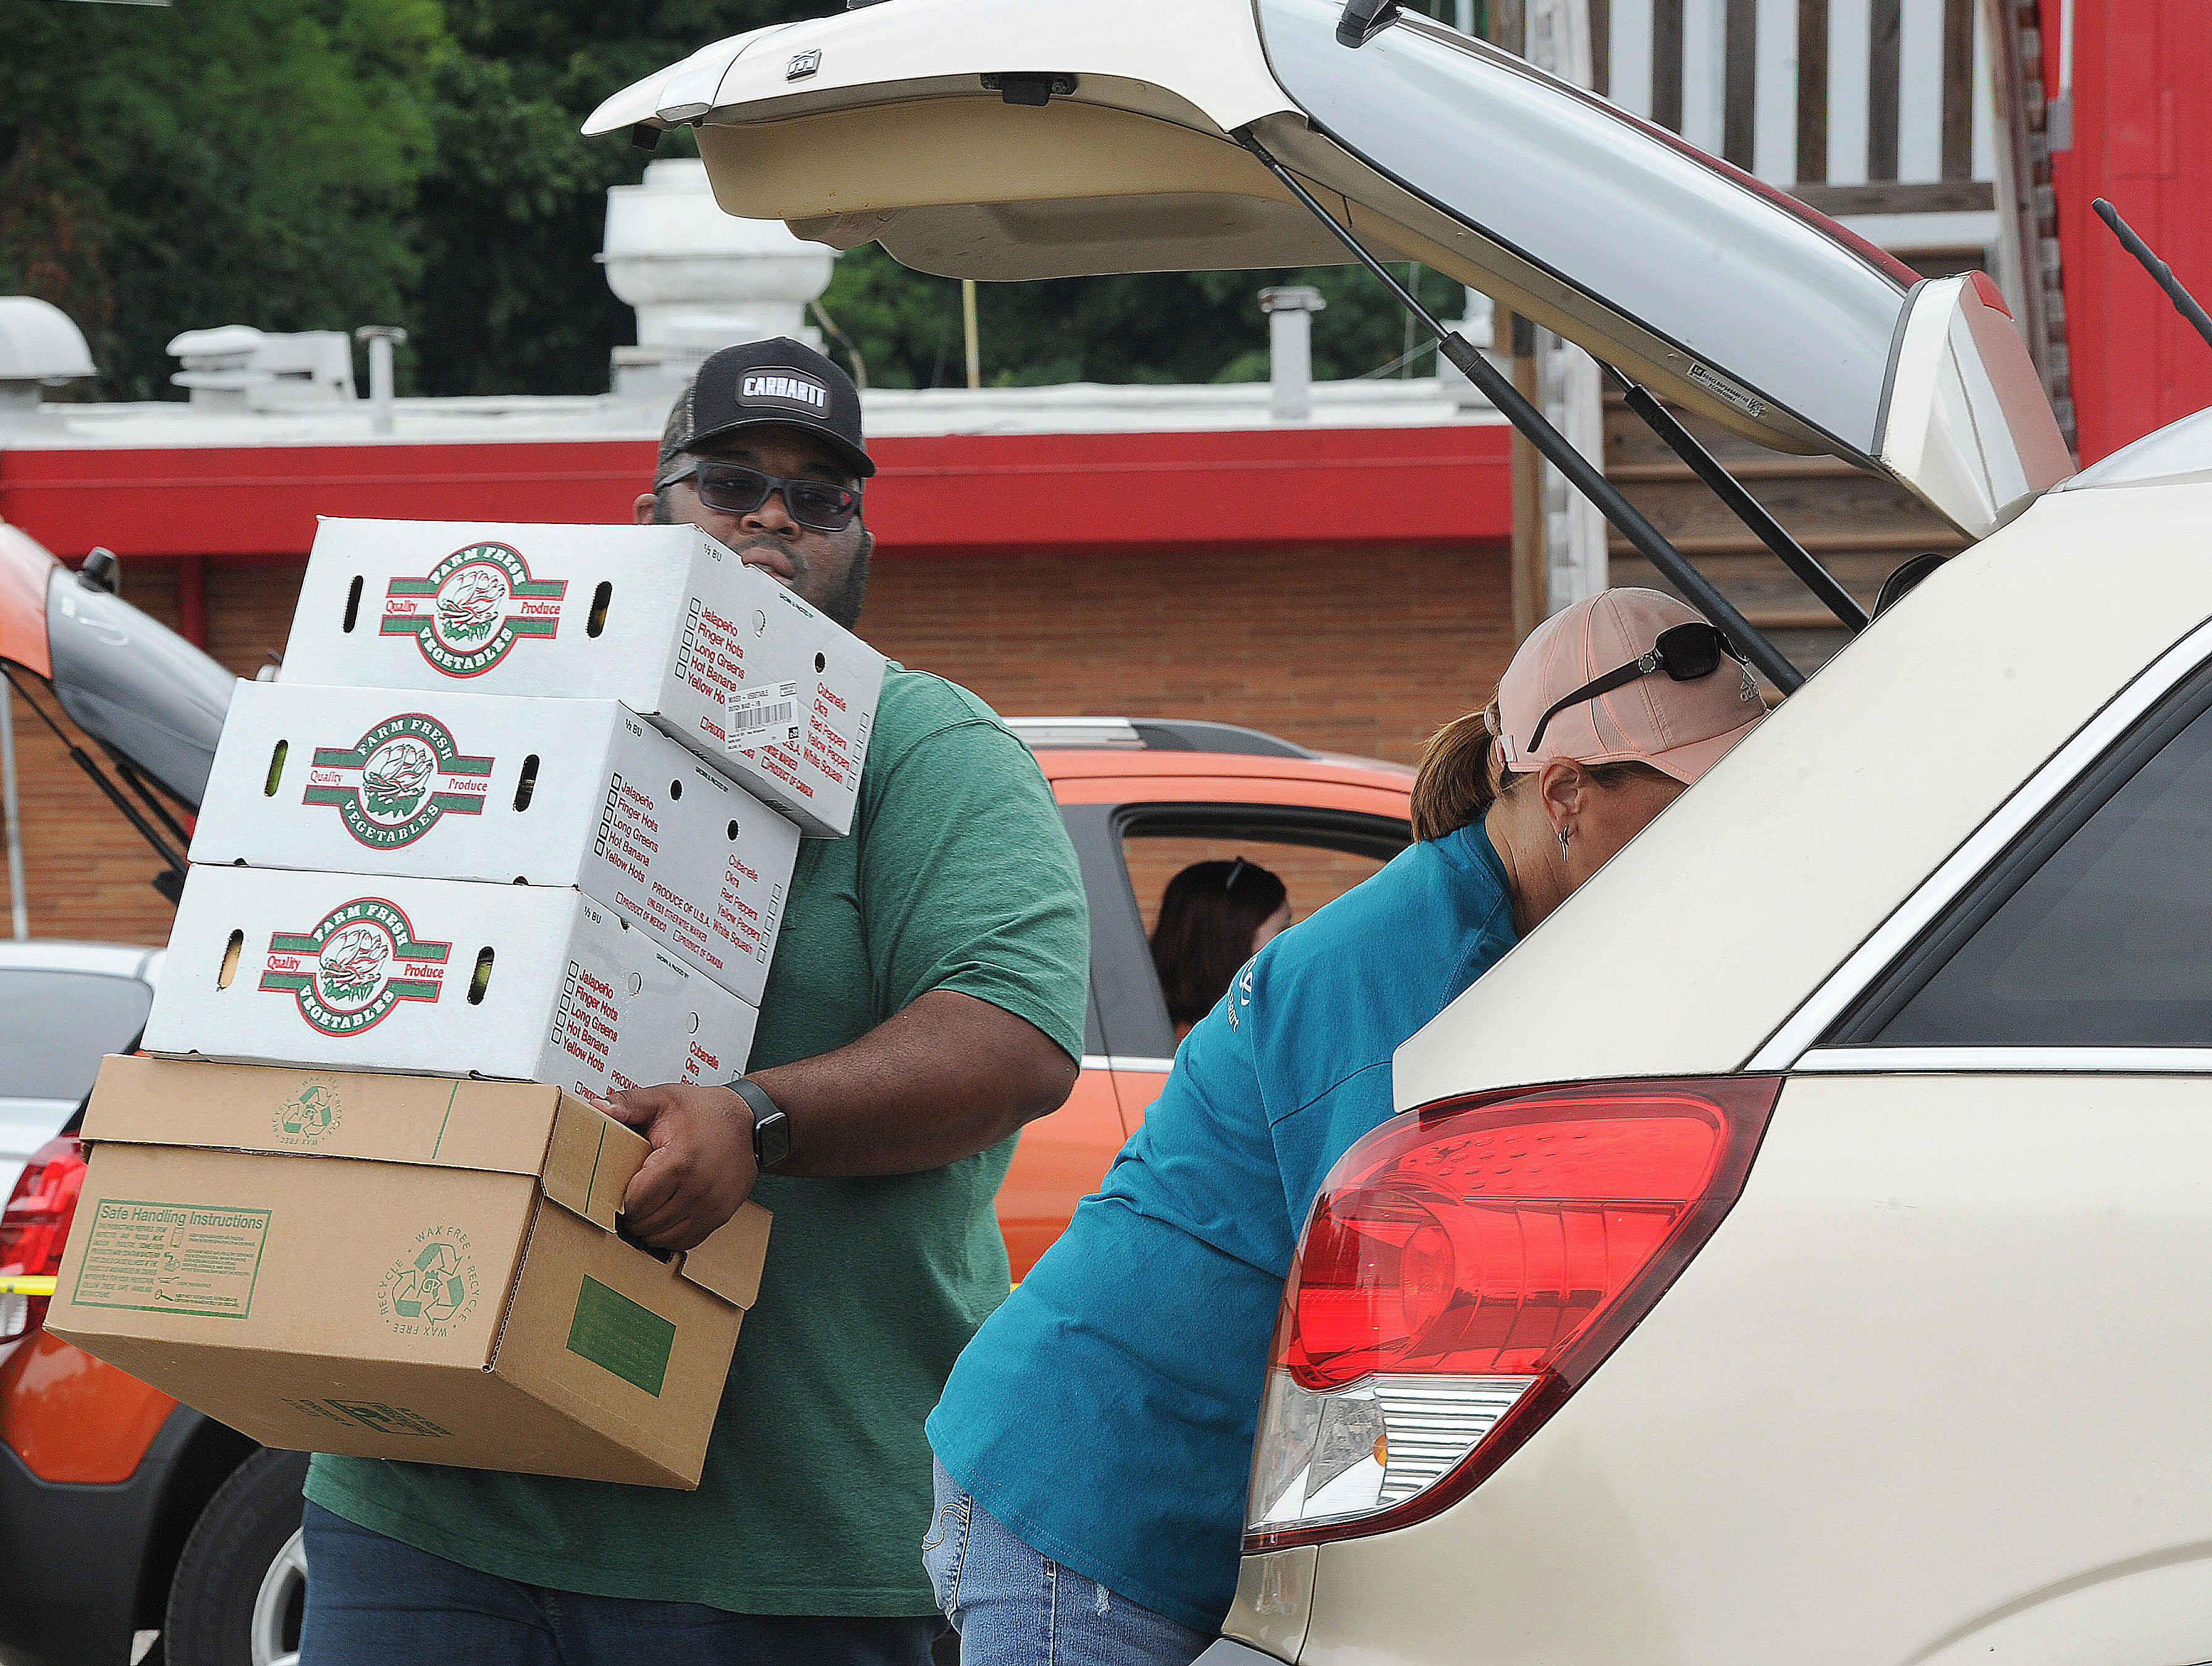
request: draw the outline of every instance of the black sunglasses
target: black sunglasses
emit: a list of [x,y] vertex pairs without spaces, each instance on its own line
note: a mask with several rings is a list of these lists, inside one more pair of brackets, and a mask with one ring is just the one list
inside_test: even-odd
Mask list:
[[1693,622],[1673,627],[1657,635],[1653,648],[1636,660],[1607,673],[1561,698],[1542,714],[1526,745],[1526,755],[1534,757],[1551,718],[1566,708],[1596,697],[1660,671],[1674,681],[1694,681],[1713,674],[1725,658],[1741,664],[1744,659],[1722,630],[1705,622]]
[[822,532],[841,532],[849,526],[861,505],[858,492],[823,481],[781,478],[743,465],[719,462],[702,462],[673,472],[658,483],[660,489],[690,477],[702,504],[732,514],[746,515],[760,508],[772,493],[781,492],[791,518],[802,526]]

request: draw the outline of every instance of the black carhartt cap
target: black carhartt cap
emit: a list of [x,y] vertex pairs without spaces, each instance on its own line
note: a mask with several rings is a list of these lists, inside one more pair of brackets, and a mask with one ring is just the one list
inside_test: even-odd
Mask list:
[[710,356],[672,407],[662,440],[654,483],[663,485],[674,457],[744,429],[772,424],[798,428],[815,434],[865,479],[877,471],[864,447],[859,394],[848,376],[822,354],[792,338],[778,337],[725,348]]

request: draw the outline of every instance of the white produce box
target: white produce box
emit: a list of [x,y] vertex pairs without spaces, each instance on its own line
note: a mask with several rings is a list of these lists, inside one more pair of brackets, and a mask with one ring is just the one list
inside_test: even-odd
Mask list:
[[292,683],[240,684],[227,717],[190,853],[194,862],[576,888],[619,912],[750,1004],[759,1006],[800,836],[793,824],[617,702],[311,686]]
[[618,701],[726,770],[814,836],[841,836],[848,832],[884,667],[884,658],[767,575],[692,526],[590,526],[323,519],[320,522],[294,621],[281,681],[308,684]]
[[723,1082],[744,1070],[757,1021],[756,1010],[578,891],[434,879],[194,866],[183,889],[162,979],[142,1043],[148,1053],[237,1061],[532,1080],[587,1092],[678,1081]]

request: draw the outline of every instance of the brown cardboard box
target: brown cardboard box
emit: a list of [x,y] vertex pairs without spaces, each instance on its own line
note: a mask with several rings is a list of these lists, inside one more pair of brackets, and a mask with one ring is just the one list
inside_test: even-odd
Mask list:
[[696,1487],[744,1310],[757,1297],[770,1215],[750,1202],[704,1245],[666,1262],[617,1237],[614,1215],[647,1142],[582,1101],[543,1085],[111,1056],[104,1063],[83,1129],[94,1149],[46,1325],[53,1333],[269,1446],[677,1487]]

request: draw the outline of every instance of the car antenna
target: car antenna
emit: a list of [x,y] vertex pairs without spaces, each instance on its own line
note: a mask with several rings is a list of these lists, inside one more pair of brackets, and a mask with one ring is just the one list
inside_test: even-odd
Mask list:
[[2212,319],[2176,277],[2169,264],[2157,256],[2124,220],[2109,200],[2101,198],[2093,200],[2093,210],[2112,231],[2127,252],[2140,263],[2172,301],[2176,309],[2209,345],[2212,345]]
[[1483,355],[1456,331],[1442,324],[1263,145],[1251,128],[1238,129],[1233,137],[1336,236],[1359,262],[1379,278],[1434,338],[1442,355],[1471,380],[1519,432],[1621,532],[1630,544],[1742,650],[1748,660],[1786,696],[1802,687],[1804,675],[1700,572]]

